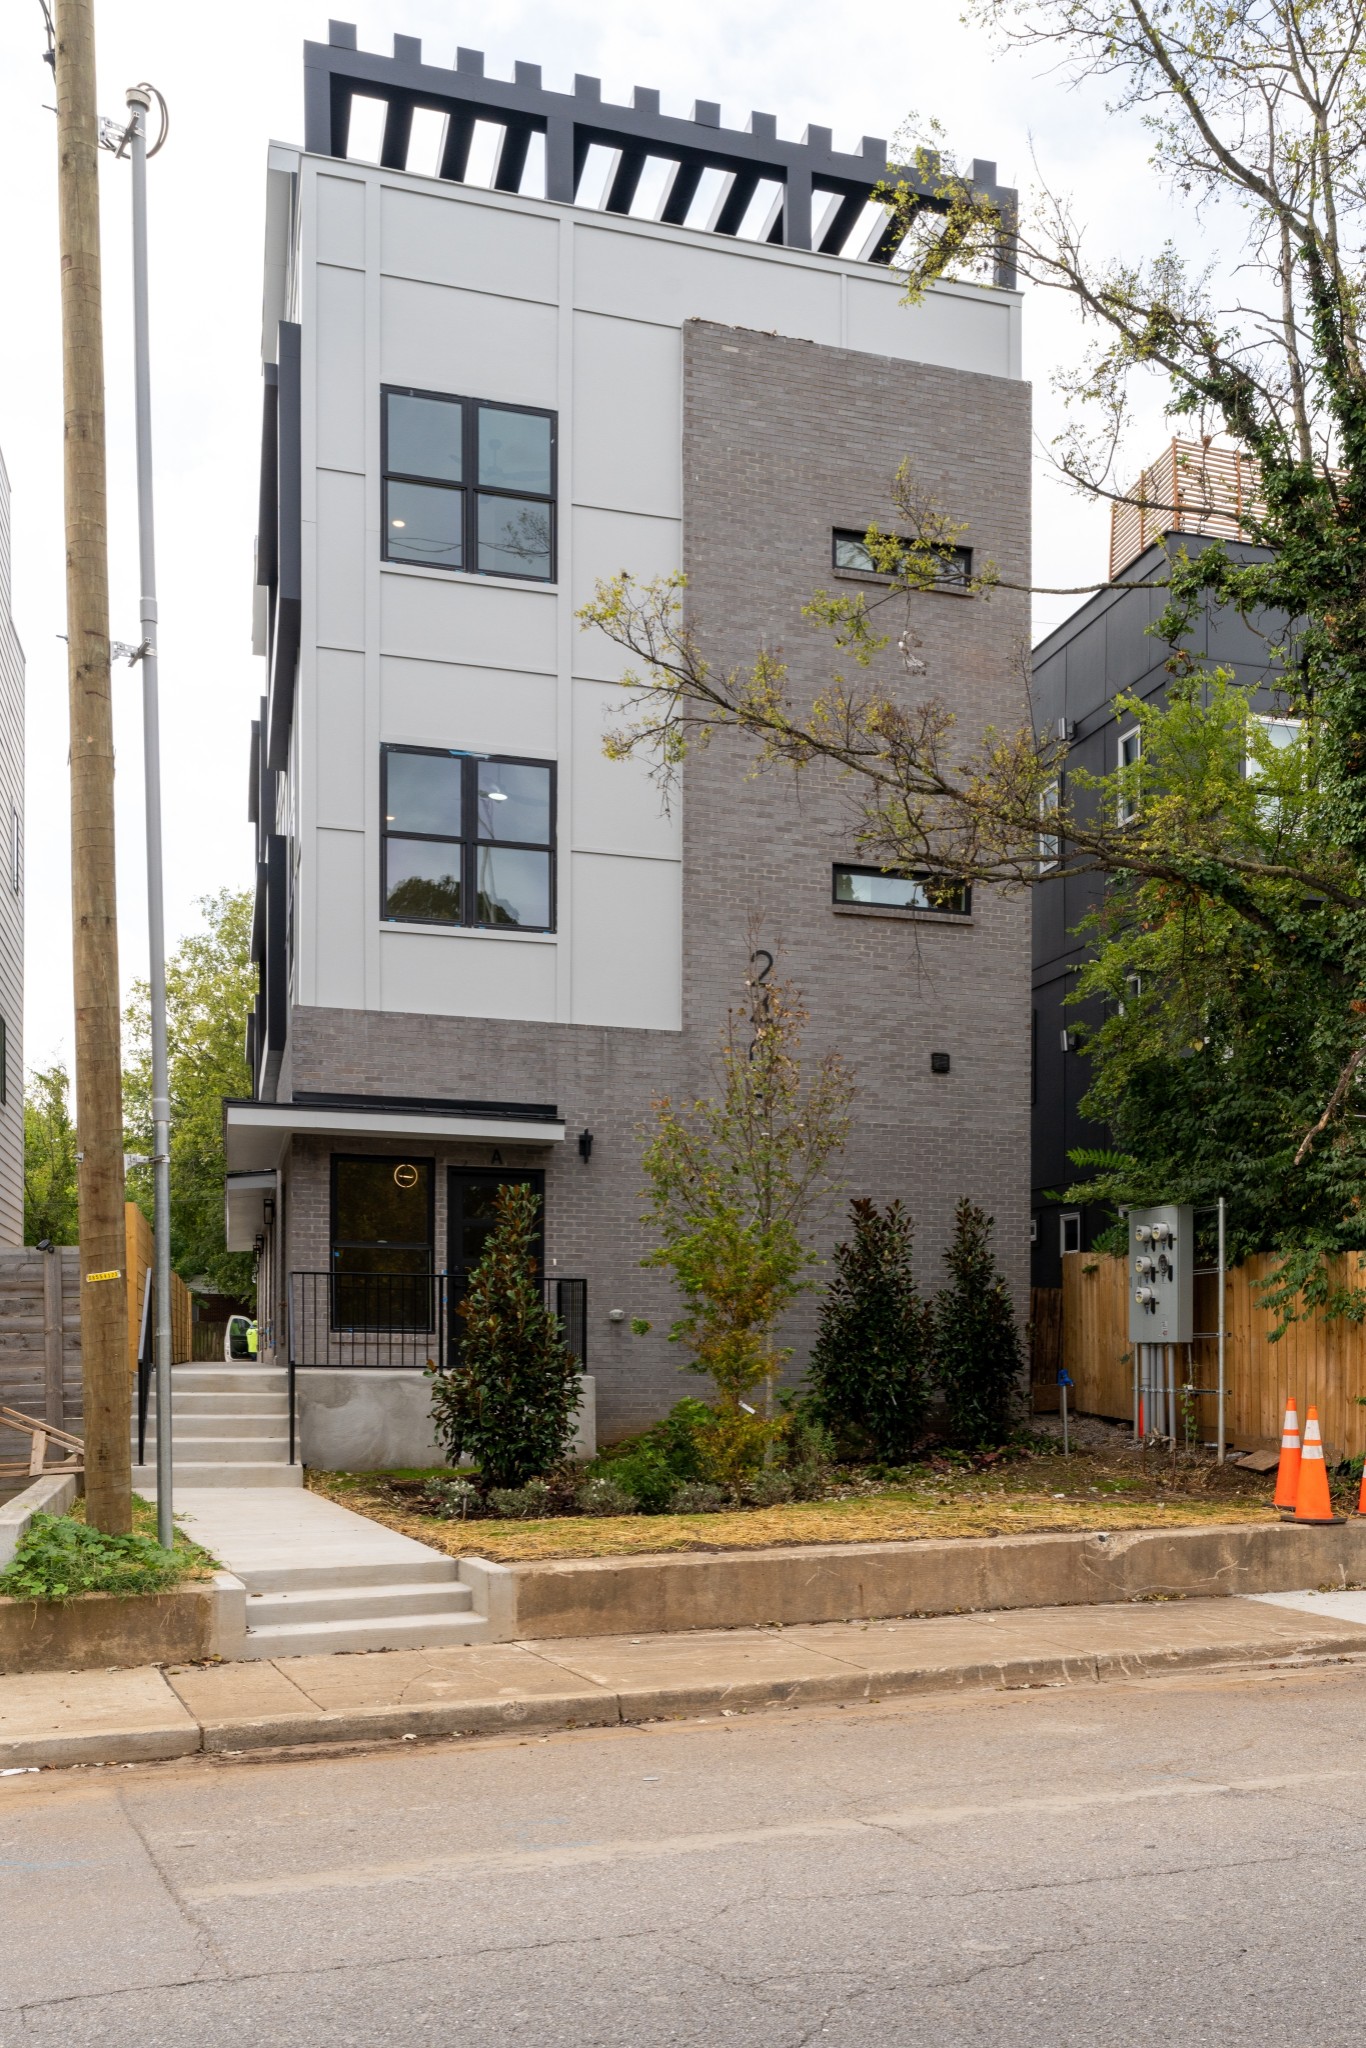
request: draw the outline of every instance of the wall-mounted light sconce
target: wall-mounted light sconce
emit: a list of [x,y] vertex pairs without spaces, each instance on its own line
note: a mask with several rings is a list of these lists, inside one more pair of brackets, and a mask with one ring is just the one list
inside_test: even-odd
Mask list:
[[273,1226],[275,1215],[275,1201],[273,1197],[267,1195],[263,1201],[262,1211],[264,1227],[268,1230]]
[[612,1323],[622,1323],[625,1319],[625,1311],[619,1308],[615,1308],[608,1311],[608,1320]]
[[930,1063],[932,1074],[946,1074],[950,1072],[951,1064],[951,1058],[948,1052],[932,1052],[930,1056]]
[[586,1165],[590,1160],[594,1142],[593,1133],[588,1129],[584,1129],[581,1133],[578,1140],[578,1151],[581,1159]]

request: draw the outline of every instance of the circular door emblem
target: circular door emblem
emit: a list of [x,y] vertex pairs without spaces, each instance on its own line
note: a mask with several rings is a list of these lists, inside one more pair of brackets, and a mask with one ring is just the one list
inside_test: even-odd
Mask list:
[[419,1173],[417,1167],[409,1163],[401,1163],[395,1167],[393,1177],[397,1186],[402,1189],[410,1189],[416,1186],[419,1180]]

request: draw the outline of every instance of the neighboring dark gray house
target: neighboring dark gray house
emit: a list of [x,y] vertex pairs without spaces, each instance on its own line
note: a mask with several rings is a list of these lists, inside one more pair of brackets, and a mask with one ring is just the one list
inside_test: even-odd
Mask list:
[[[1102,896],[1103,882],[1095,875],[1063,875],[1033,891],[1031,1285],[1058,1287],[1063,1250],[1086,1250],[1106,1219],[1102,1211],[1065,1205],[1057,1197],[1080,1176],[1067,1157],[1074,1147],[1106,1145],[1109,1133],[1082,1116],[1080,1105],[1090,1083],[1089,1061],[1074,1048],[1076,1027],[1093,1019],[1088,1008],[1065,1004],[1087,950],[1076,929]],[[1106,774],[1119,765],[1121,744],[1132,744],[1133,720],[1116,716],[1115,697],[1124,692],[1149,700],[1168,690],[1170,646],[1148,630],[1165,609],[1165,589],[1102,589],[1033,649],[1033,704],[1037,731],[1063,734],[1069,742],[1063,781],[1076,768]],[[1110,576],[1134,579],[1165,577],[1164,534],[1178,534],[1192,555],[1223,537],[1237,557],[1256,561],[1264,552],[1238,541],[1232,460],[1225,457],[1208,490],[1183,489],[1188,463],[1201,470],[1211,459],[1200,447],[1174,442],[1166,458],[1144,476],[1145,493],[1176,512],[1114,507]],[[1277,671],[1266,657],[1280,627],[1264,634],[1230,608],[1207,604],[1183,645],[1200,660],[1232,669],[1239,682],[1265,685],[1265,711],[1275,713]],[[1244,490],[1248,470],[1239,464]]]

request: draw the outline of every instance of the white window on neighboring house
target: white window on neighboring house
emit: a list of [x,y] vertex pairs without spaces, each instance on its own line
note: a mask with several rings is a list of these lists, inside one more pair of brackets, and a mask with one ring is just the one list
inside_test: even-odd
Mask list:
[[1125,1015],[1129,1000],[1136,1000],[1141,996],[1143,986],[1141,976],[1134,971],[1125,976],[1125,998],[1120,1000],[1117,1006],[1119,1015]]
[[1137,770],[1142,756],[1142,736],[1139,727],[1133,727],[1119,735],[1117,765],[1120,772],[1120,787],[1117,805],[1117,819],[1122,826],[1130,823],[1138,816],[1139,806],[1137,786]]
[[1059,862],[1061,842],[1055,824],[1044,825],[1043,821],[1054,819],[1059,806],[1061,795],[1061,783],[1055,780],[1047,785],[1040,793],[1039,806],[1041,825],[1038,841],[1038,850],[1041,869],[1048,869]]
[[1066,1211],[1060,1215],[1060,1249],[1062,1253],[1079,1252],[1081,1248],[1081,1216],[1079,1211]]
[[[1302,729],[1302,721],[1294,718],[1252,713],[1249,719],[1262,729],[1262,733],[1274,749],[1281,750],[1298,744]],[[1257,808],[1264,821],[1274,825],[1279,821],[1279,799],[1269,791],[1266,796],[1258,799]],[[1264,772],[1263,766],[1249,753],[1244,756],[1244,776],[1250,780],[1258,780]]]

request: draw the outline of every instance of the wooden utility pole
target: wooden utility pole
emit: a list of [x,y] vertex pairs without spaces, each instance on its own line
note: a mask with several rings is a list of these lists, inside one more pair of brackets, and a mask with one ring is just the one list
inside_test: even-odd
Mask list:
[[64,475],[69,671],[73,934],[82,1350],[87,1513],[93,1526],[118,1534],[131,1527],[130,1389],[127,1345],[120,1022],[115,873],[114,765],[109,647],[105,443],[94,21],[93,0],[55,0],[55,67],[58,127],[64,406]]

